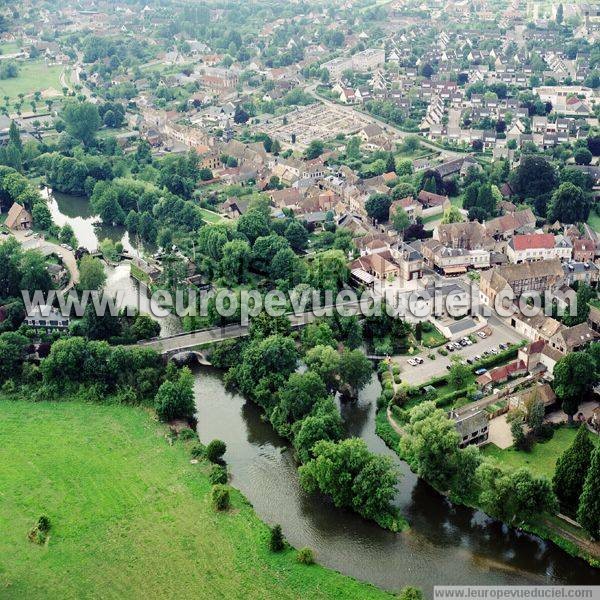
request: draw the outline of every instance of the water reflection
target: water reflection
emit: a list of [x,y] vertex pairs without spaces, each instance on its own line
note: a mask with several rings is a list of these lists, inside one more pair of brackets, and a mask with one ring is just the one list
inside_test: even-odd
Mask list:
[[246,495],[260,517],[268,523],[280,523],[288,540],[296,547],[308,546],[314,550],[321,564],[393,591],[410,584],[424,588],[430,596],[433,583],[486,585],[531,584],[600,584],[600,572],[567,555],[551,544],[506,527],[477,511],[453,505],[412,474],[375,434],[374,418],[379,386],[375,378],[356,403],[346,403],[341,408],[348,431],[363,438],[372,450],[392,456],[403,474],[397,502],[411,523],[411,530],[400,535],[388,532],[350,512],[336,509],[325,499],[304,494],[299,486],[296,465],[286,444],[261,417],[259,409],[239,396],[230,394],[223,388],[220,373],[203,368],[196,371],[195,393],[198,412],[198,431],[204,443],[218,437],[227,443],[226,459],[232,473],[232,484]]

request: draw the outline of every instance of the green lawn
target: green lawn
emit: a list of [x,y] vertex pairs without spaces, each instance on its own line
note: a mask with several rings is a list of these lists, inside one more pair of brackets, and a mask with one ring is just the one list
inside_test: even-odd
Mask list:
[[218,223],[222,222],[224,218],[219,214],[215,212],[208,210],[209,209],[200,208],[203,220],[209,223]]
[[[19,62],[19,75],[15,78],[0,80],[0,98],[10,96],[12,105],[20,92],[26,95],[32,94],[36,91],[43,91],[49,88],[53,88],[57,93],[61,94],[62,87],[60,83],[60,77],[63,67],[57,65],[49,66],[42,61],[31,61],[27,62]],[[29,111],[31,107],[26,103],[23,108],[24,112]],[[40,106],[44,107],[43,100]]]
[[593,208],[590,212],[590,213],[589,217],[587,221],[588,225],[596,232],[600,232],[600,217]]
[[[296,563],[294,550],[274,555],[267,550],[267,529],[238,492],[233,492],[233,508],[225,513],[215,513],[209,505],[209,486],[205,466],[190,464],[188,450],[181,441],[170,447],[165,438],[165,430],[142,409],[71,402],[45,403],[0,400],[0,590],[1,598],[183,598],[192,595],[228,598],[391,598],[385,592],[317,566],[307,567]],[[47,544],[41,547],[28,541],[27,534],[42,513],[49,516],[52,526]]]
[[15,54],[21,51],[20,45],[16,42],[5,42],[0,45],[0,53],[3,55],[8,55]]
[[461,195],[452,197],[451,196],[450,201],[452,205],[458,207],[456,208],[462,209],[463,207],[464,197],[461,193]]
[[[517,469],[524,466],[529,468],[535,475],[545,475],[551,478],[554,473],[557,459],[572,443],[577,433],[577,428],[569,428],[565,426],[556,430],[552,439],[544,443],[536,443],[530,452],[519,451],[512,448],[502,450],[492,444],[485,447],[483,453],[497,461],[499,465],[511,469]],[[598,436],[590,435],[591,439],[596,443],[600,443]]]
[[427,348],[435,348],[441,345],[446,342],[446,339],[440,331],[434,326],[432,326],[432,330],[427,332],[423,331],[422,336],[422,344]]

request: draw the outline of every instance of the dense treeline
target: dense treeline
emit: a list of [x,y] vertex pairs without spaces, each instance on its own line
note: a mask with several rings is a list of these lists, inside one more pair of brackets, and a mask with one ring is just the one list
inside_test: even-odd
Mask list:
[[[400,526],[397,513],[391,506],[398,475],[389,459],[371,454],[362,440],[354,439],[343,440],[344,428],[340,414],[331,394],[337,390],[354,397],[370,380],[372,371],[370,363],[361,351],[344,348],[341,335],[336,339],[331,326],[324,322],[308,326],[302,336],[301,356],[290,333],[287,318],[271,319],[262,314],[253,321],[250,339],[244,343],[230,342],[212,355],[213,363],[221,367],[227,365],[226,354],[236,347],[236,362],[227,372],[225,380],[228,387],[236,389],[259,405],[279,434],[291,440],[302,466],[300,471],[302,485],[308,491],[320,491],[330,497],[336,506],[350,508],[387,528],[396,529]],[[358,321],[346,319],[336,331],[348,333],[350,341],[356,341]],[[301,359],[307,368],[303,373],[296,370]]]

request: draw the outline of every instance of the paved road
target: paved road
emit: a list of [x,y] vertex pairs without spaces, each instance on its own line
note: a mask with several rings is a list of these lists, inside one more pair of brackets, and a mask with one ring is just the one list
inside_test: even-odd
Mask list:
[[[419,385],[434,377],[442,375],[447,373],[447,366],[451,364],[450,357],[458,355],[465,359],[480,355],[486,350],[497,348],[500,343],[519,343],[523,338],[517,332],[495,317],[489,317],[488,324],[494,333],[485,339],[477,338],[479,342],[451,353],[446,357],[439,355],[436,349],[429,351],[423,351],[418,355],[426,361],[421,365],[414,367],[406,363],[409,357],[401,356],[396,356],[391,359],[401,366],[402,371],[401,376],[402,380],[410,385]],[[432,352],[436,355],[436,360],[431,360],[426,356]]]
[[347,105],[334,102],[319,95],[316,91],[317,84],[313,84],[304,90],[324,104],[346,112],[349,114],[353,113],[372,123],[380,126],[384,129],[393,131],[399,139],[403,139],[410,136],[418,136],[422,146],[439,153],[443,159],[461,158],[467,156],[468,153],[456,152],[440,148],[430,142],[422,136],[418,134],[404,131],[395,126],[369,114],[369,113],[360,111],[351,105]]
[[[224,327],[219,327],[203,330],[199,330],[170,337],[150,340],[138,343],[141,345],[152,348],[163,354],[190,349],[200,345],[215,342],[216,342],[248,336],[248,326],[238,325],[231,325]],[[300,327],[314,321],[324,315],[308,312],[297,315],[288,315],[292,327]],[[345,309],[349,310],[358,308],[358,303],[352,302],[343,304]]]

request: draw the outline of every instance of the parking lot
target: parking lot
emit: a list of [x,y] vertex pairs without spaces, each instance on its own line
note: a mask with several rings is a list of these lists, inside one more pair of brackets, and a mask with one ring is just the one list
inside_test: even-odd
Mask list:
[[[423,359],[423,363],[412,367],[408,362],[409,356],[396,356],[392,357],[393,362],[400,365],[402,381],[412,385],[419,385],[434,377],[442,375],[449,371],[446,367],[450,365],[452,356],[459,356],[464,359],[473,359],[476,355],[483,356],[484,351],[489,351],[493,348],[498,349],[499,344],[518,343],[523,339],[520,335],[507,325],[496,318],[491,318],[488,324],[493,333],[484,339],[475,336],[478,341],[472,345],[448,353],[448,356],[443,356],[438,353],[437,348],[431,350],[423,349],[418,356]],[[427,357],[432,353],[436,356],[434,361]]]

